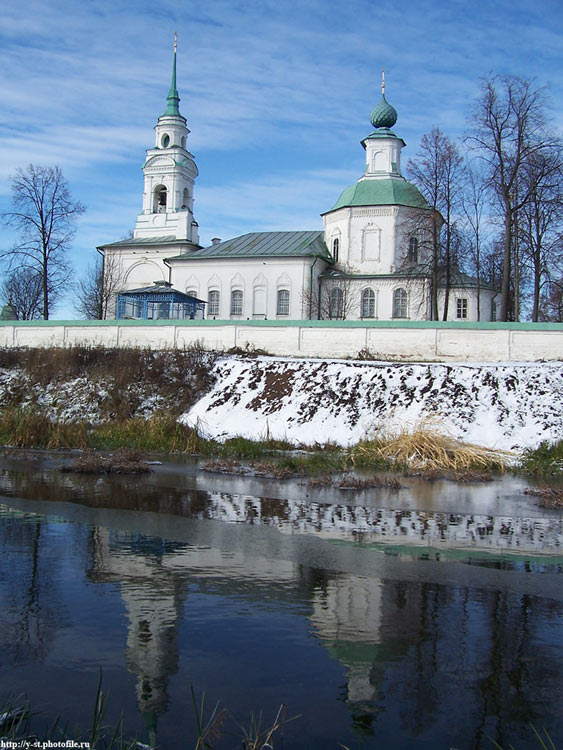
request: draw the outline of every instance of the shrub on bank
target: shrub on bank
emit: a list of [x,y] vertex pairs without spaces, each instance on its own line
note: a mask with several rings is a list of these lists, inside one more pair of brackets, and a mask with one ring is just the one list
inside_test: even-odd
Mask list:
[[524,472],[538,476],[559,476],[563,475],[563,441],[551,443],[544,441],[535,449],[525,451],[520,464],[520,467]]
[[[89,411],[94,421],[123,420],[137,416],[145,416],[152,411],[164,407],[178,416],[185,411],[209,389],[214,381],[212,370],[217,355],[196,344],[184,349],[173,349],[162,351],[135,348],[73,347],[45,349],[0,349],[0,370],[9,375],[3,382],[3,390],[0,394],[0,406],[5,408],[18,405],[33,406],[42,401],[46,393],[52,393],[53,408],[68,414],[68,400],[76,401],[76,411],[85,416]],[[76,396],[79,386],[76,381],[82,381],[80,394]]]

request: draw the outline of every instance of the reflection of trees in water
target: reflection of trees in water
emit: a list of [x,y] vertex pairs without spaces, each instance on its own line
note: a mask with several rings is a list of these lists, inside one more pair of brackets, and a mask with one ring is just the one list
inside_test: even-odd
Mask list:
[[34,515],[27,516],[16,512],[0,517],[0,547],[4,561],[0,567],[0,598],[5,604],[0,610],[0,662],[8,666],[43,660],[58,629],[65,626],[64,612],[58,602],[56,581],[60,562],[58,552],[45,535],[45,521]]
[[560,712],[561,657],[553,652],[561,636],[562,604],[527,595],[487,589],[460,588],[429,583],[387,581],[382,585],[381,618],[371,624],[373,629],[370,641],[362,639],[370,624],[358,623],[358,637],[353,641],[348,630],[345,640],[336,638],[328,643],[329,650],[346,665],[348,673],[347,695],[343,697],[350,708],[354,729],[363,736],[389,732],[389,723],[395,720],[401,725],[401,734],[413,737],[431,737],[473,748],[489,748],[491,736],[506,748],[520,734],[522,742],[529,741],[529,723],[553,725]]

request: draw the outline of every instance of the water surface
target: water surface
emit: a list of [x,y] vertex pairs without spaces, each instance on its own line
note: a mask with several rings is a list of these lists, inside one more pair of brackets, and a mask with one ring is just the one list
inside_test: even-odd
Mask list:
[[194,746],[194,723],[190,703],[190,684],[212,705],[219,699],[233,717],[218,747],[240,747],[238,723],[247,723],[252,710],[272,719],[282,701],[290,715],[302,716],[285,727],[283,748],[303,748],[491,748],[490,736],[506,746],[531,747],[529,721],[548,728],[556,744],[563,740],[560,715],[563,663],[562,514],[543,510],[522,492],[525,482],[510,476],[483,486],[404,480],[404,490],[379,489],[356,493],[312,489],[305,484],[208,475],[191,462],[159,466],[150,477],[79,477],[55,471],[60,460],[30,453],[27,463],[5,457],[0,474],[1,611],[0,694],[25,692],[46,718],[61,714],[85,727],[89,724],[100,666],[110,707],[108,719],[116,722],[123,709],[128,730],[171,750]]

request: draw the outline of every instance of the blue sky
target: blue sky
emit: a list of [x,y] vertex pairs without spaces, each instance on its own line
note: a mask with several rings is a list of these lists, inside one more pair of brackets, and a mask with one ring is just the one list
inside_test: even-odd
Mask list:
[[[560,0],[469,2],[450,0],[388,2],[384,0],[158,0],[28,0],[3,10],[0,20],[0,124],[1,130],[0,211],[10,207],[9,175],[29,163],[61,165],[75,198],[87,205],[87,213],[81,218],[72,254],[76,277],[94,260],[96,244],[120,239],[132,229],[141,206],[144,151],[153,145],[153,126],[163,110],[170,81],[174,29],[178,32],[178,86],[182,110],[191,131],[188,144],[199,168],[194,209],[204,245],[214,236],[225,238],[253,230],[323,228],[319,214],[333,205],[342,189],[362,175],[364,160],[360,140],[370,132],[369,113],[380,97],[381,67],[386,69],[387,97],[400,113],[395,132],[407,141],[403,164],[416,153],[421,136],[436,124],[451,137],[462,137],[482,77],[494,72],[533,77],[548,87],[554,122],[563,130],[563,5]],[[69,317],[73,308],[67,302],[54,317]],[[0,245],[10,245],[10,234],[1,229]]]

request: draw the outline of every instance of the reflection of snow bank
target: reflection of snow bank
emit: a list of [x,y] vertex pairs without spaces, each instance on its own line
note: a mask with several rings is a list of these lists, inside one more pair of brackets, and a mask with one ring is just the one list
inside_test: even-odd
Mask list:
[[541,441],[563,439],[563,365],[559,363],[539,364],[467,365],[371,363],[342,361],[290,360],[263,357],[255,359],[232,358],[220,360],[215,364],[216,386],[182,418],[187,424],[196,425],[205,436],[223,440],[237,435],[253,439],[282,438],[307,444],[333,442],[348,446],[380,428],[388,430],[414,425],[421,420],[435,419],[437,429],[461,440],[499,449],[520,449],[537,446]]

